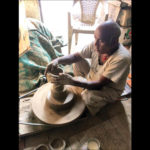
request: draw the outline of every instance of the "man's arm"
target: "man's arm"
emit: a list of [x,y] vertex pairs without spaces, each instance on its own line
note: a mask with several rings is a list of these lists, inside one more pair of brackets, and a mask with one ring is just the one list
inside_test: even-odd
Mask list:
[[82,79],[82,81],[75,79],[71,76],[68,74],[60,73],[62,74],[58,74],[60,75],[56,77],[57,76],[54,76],[51,82],[54,83],[66,85],[71,85],[80,87],[90,90],[99,90],[104,86],[107,84],[111,83],[112,81],[107,78],[103,76],[102,75],[98,81],[83,81]]
[[46,69],[44,74],[46,75],[47,73],[52,71],[56,69],[58,64],[65,64],[63,65],[67,64],[68,64],[68,65],[79,61],[83,59],[79,53],[75,53],[73,54],[69,54],[71,55],[59,57],[55,59],[51,62],[50,61],[50,65],[49,63]]
[[103,76],[101,76],[99,80],[95,81],[80,81],[73,79],[73,84],[71,85],[77,86],[90,90],[99,90],[104,86],[112,82],[112,81],[107,78]]
[[57,58],[58,64],[65,64],[63,65],[67,64],[71,64],[79,61],[83,59],[79,53],[75,53],[73,54],[69,54],[71,55],[59,57]]

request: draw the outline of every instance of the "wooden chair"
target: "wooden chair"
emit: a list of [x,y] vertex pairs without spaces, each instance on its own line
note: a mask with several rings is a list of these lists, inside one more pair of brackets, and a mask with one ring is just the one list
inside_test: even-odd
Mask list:
[[[75,10],[75,14],[71,13],[74,11],[70,12],[68,12],[68,52],[70,55],[72,41],[72,37],[75,32],[75,44],[77,44],[78,40],[78,33],[89,34],[94,34],[94,31],[98,25],[102,22],[106,20],[107,13],[106,15],[104,11],[103,14],[105,14],[105,17],[104,15],[100,16],[100,12],[99,11],[99,16],[96,15],[97,9],[100,3],[100,0],[74,0],[74,3],[73,8],[78,5],[79,7]],[[100,18],[104,18],[103,20]],[[103,4],[102,2],[101,4]]]

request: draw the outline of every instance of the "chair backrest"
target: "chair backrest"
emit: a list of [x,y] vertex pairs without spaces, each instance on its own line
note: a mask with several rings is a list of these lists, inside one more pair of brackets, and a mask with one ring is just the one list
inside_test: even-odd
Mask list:
[[120,10],[121,1],[115,1],[111,0],[109,1],[108,2],[108,21],[110,19],[116,22],[119,14]]
[[81,10],[81,22],[88,23],[86,24],[91,24],[91,25],[95,23],[96,16],[96,12],[99,4],[99,0],[80,0]]

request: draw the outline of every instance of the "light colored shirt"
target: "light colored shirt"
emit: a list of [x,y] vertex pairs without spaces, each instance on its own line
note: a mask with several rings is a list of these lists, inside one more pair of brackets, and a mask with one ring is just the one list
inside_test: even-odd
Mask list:
[[131,61],[131,57],[129,52],[121,43],[119,46],[118,50],[111,55],[108,59],[103,65],[99,65],[98,58],[98,54],[94,47],[94,42],[92,42],[92,43],[84,47],[80,53],[80,55],[84,58],[91,58],[91,64],[89,73],[87,76],[87,80],[91,81],[95,81],[100,79],[101,75],[111,80],[112,82],[103,87],[102,91],[106,92],[106,95],[110,96],[113,98],[115,98],[121,95],[124,89],[126,82],[127,77],[129,73]]

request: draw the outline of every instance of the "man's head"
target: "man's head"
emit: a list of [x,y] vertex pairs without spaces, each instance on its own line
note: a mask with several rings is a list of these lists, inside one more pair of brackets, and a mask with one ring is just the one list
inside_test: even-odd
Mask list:
[[119,25],[116,22],[112,21],[107,21],[97,27],[94,34],[95,38],[95,43],[96,49],[102,53],[111,51],[113,49],[118,45],[119,37],[121,33]]
[[95,47],[99,55],[100,56],[105,55],[105,56],[107,60],[107,57],[106,56],[110,56],[114,51],[118,49],[119,41],[119,37],[121,33],[119,25],[116,22],[112,21],[107,21],[97,27],[94,33],[95,41]]

